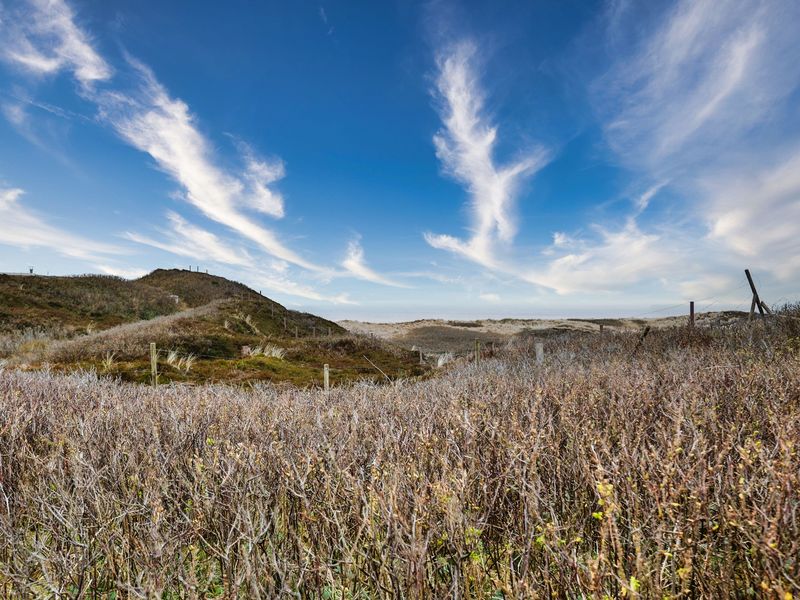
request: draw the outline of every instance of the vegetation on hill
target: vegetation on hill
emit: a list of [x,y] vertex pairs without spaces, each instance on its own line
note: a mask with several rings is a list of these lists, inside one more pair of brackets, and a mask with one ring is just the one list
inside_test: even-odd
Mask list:
[[331,391],[221,386],[134,386],[82,374],[0,371],[0,588],[11,597],[72,597],[537,598],[666,598],[797,597],[800,592],[800,320],[787,317],[722,328],[655,330],[645,339],[629,333],[572,333],[546,339],[544,364],[536,363],[527,337],[516,338],[497,358],[455,365],[436,378],[391,386],[349,385]]
[[166,290],[138,281],[131,281],[111,276],[94,275],[63,277],[7,275],[0,275],[0,333],[11,333],[28,328],[60,330],[66,334],[102,329],[122,323],[147,319],[172,313],[180,309],[175,299]]
[[[38,369],[46,365],[60,371],[93,369],[106,376],[142,383],[150,380],[150,342],[159,348],[159,383],[224,381],[239,383],[261,381],[288,382],[298,385],[321,385],[323,364],[330,364],[333,382],[362,378],[378,380],[417,376],[427,371],[416,353],[364,336],[349,336],[338,324],[311,314],[290,310],[244,285],[217,276],[185,270],[157,270],[133,282],[111,277],[40,277],[20,276],[0,278],[0,309],[12,317],[3,319],[0,331],[0,353],[10,364]],[[275,356],[264,356],[263,349],[268,346],[279,349]]]
[[146,285],[166,291],[179,297],[184,305],[188,307],[196,307],[204,305],[216,300],[229,299],[238,299],[264,302],[268,306],[281,306],[243,284],[218,276],[197,272],[179,269],[158,269],[136,280],[138,284]]

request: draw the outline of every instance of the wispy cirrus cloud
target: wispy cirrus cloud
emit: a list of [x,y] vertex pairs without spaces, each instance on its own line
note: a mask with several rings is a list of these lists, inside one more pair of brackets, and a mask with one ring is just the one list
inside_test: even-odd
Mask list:
[[146,269],[131,267],[122,267],[106,264],[97,264],[93,266],[102,273],[128,279],[137,279],[146,275],[149,271]]
[[[636,3],[613,3],[606,32],[612,53],[610,67],[588,87],[612,156],[628,170],[633,186],[646,190],[633,198],[631,209],[606,221],[579,228],[578,234],[555,232],[552,243],[544,249],[545,264],[524,271],[525,279],[563,294],[622,291],[659,283],[682,293],[710,295],[731,284],[731,276],[747,264],[787,279],[800,271],[800,161],[797,147],[770,148],[778,129],[800,126],[787,101],[800,85],[800,67],[794,59],[795,35],[800,19],[800,5],[786,0],[679,0],[652,19]],[[647,211],[664,188],[672,198],[666,210],[654,216]]]
[[140,84],[133,92],[126,94],[115,92],[103,94],[97,98],[103,120],[109,123],[123,140],[151,156],[158,166],[184,188],[186,200],[200,210],[206,217],[223,225],[255,243],[272,256],[312,271],[324,271],[325,269],[305,259],[282,243],[273,231],[255,222],[244,210],[256,206],[274,216],[283,216],[282,202],[265,187],[283,174],[282,169],[258,160],[250,153],[246,158],[247,165],[244,176],[226,171],[216,164],[209,143],[199,131],[187,104],[170,96],[147,67],[131,59],[130,63],[138,75]]
[[[323,279],[342,275],[335,270],[318,265],[285,245],[273,230],[261,224],[255,217],[262,214],[280,220],[285,214],[284,198],[272,186],[286,175],[281,159],[265,159],[243,141],[235,139],[240,161],[240,168],[223,167],[213,145],[201,132],[187,103],[172,96],[147,66],[126,55],[125,77],[114,77],[114,70],[92,46],[90,38],[75,24],[73,12],[63,0],[30,0],[15,9],[13,23],[0,34],[0,53],[5,61],[32,75],[53,75],[62,71],[70,72],[81,85],[80,95],[97,106],[101,123],[108,124],[122,140],[151,157],[156,166],[181,186],[180,197],[196,208],[207,218],[227,228],[242,239],[254,244],[270,258],[254,257],[240,247],[224,242],[215,234],[191,224],[173,212],[167,214],[169,228],[160,231],[161,239],[133,232],[124,235],[127,239],[178,255],[199,257],[258,273],[259,281],[281,291],[312,299],[346,303],[351,301],[344,295],[328,296],[290,280],[286,274],[289,264]],[[360,256],[352,256],[350,275],[389,285],[396,285],[366,266],[362,251]],[[10,103],[3,107],[5,116],[21,130],[28,126],[30,116],[20,104]]]
[[346,257],[341,264],[347,272],[356,277],[370,282],[393,287],[409,287],[407,285],[397,282],[378,273],[368,266],[366,262],[363,249],[358,238],[349,241]]
[[776,164],[743,171],[738,169],[701,178],[698,187],[704,190],[707,203],[705,207],[710,239],[720,242],[742,260],[774,273],[779,279],[790,280],[800,274],[800,147]]
[[160,241],[133,231],[122,234],[124,238],[137,243],[150,246],[177,255],[195,259],[208,260],[220,263],[248,267],[254,266],[255,262],[249,254],[226,243],[213,233],[189,223],[181,216],[173,211],[168,211],[166,216],[171,228],[159,230],[164,238]]
[[[615,155],[642,181],[665,179],[686,199],[672,210],[697,223],[697,231],[692,234],[710,267],[750,264],[784,279],[800,272],[800,182],[796,174],[800,166],[800,149],[785,141],[792,131],[800,135],[800,122],[792,100],[800,88],[800,63],[796,59],[796,35],[800,20],[800,4],[791,0],[679,0],[646,27],[626,28],[639,33],[631,39],[620,40],[619,20],[637,21],[642,17],[635,4],[615,14],[614,41],[620,52],[611,68],[593,84],[592,91],[606,137]],[[678,254],[685,238],[659,242],[665,251]],[[643,197],[643,209],[647,207],[649,198]],[[634,254],[632,260],[642,260],[642,255]]]
[[685,252],[671,243],[671,238],[659,232],[643,232],[634,218],[629,218],[623,227],[612,231],[595,224],[592,228],[598,237],[587,240],[583,238],[571,239],[561,232],[554,234],[553,244],[544,251],[549,260],[543,268],[526,272],[524,276],[526,280],[552,289],[561,294],[608,291],[619,291],[644,280],[654,280],[672,275],[683,264],[679,259]]
[[66,69],[70,70],[78,81],[87,88],[95,82],[108,80],[113,74],[112,68],[94,49],[88,36],[75,23],[75,14],[65,2],[57,0],[29,0],[28,6],[2,13],[3,27],[0,36],[0,55],[6,61],[29,73],[47,75]]
[[544,166],[550,154],[542,147],[534,148],[509,164],[497,166],[494,155],[498,131],[484,113],[484,93],[478,80],[475,63],[476,46],[469,42],[461,42],[442,53],[437,60],[438,70],[436,85],[443,123],[443,127],[434,137],[436,153],[447,173],[465,186],[470,196],[471,237],[465,240],[449,235],[427,233],[424,238],[431,246],[460,254],[484,267],[498,267],[496,250],[499,243],[507,244],[512,241],[517,230],[517,222],[513,213],[515,197],[522,182]]
[[[160,229],[161,239],[157,239],[134,232],[127,232],[121,235],[126,239],[179,256],[190,258],[195,261],[215,264],[218,268],[225,269],[242,281],[247,281],[257,288],[279,290],[285,293],[307,299],[342,304],[355,304],[346,294],[330,295],[319,292],[310,286],[299,283],[287,276],[288,264],[278,260],[267,261],[254,257],[247,252],[225,241],[215,234],[189,222],[177,213],[170,211],[166,214],[169,227]],[[113,274],[122,273],[121,269],[114,268],[114,271],[103,271]]]
[[639,22],[639,27],[627,28],[640,34],[622,45],[611,68],[592,85],[592,94],[611,148],[630,166],[660,172],[693,168],[699,159],[714,159],[727,144],[739,144],[754,129],[777,117],[774,107],[797,87],[800,68],[793,55],[800,7],[792,0],[679,0],[643,27],[643,16],[634,5],[617,17]]
[[0,239],[0,243],[22,248],[43,247],[65,256],[96,261],[103,256],[127,254],[125,250],[117,246],[97,242],[86,237],[74,234],[49,223],[41,216],[23,205],[20,200],[25,192],[19,188],[0,189]]

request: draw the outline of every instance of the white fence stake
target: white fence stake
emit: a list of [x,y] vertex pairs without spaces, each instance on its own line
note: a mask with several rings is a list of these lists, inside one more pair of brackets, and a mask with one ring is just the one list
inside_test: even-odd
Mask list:
[[330,388],[329,369],[329,365],[324,363],[323,370],[324,390],[326,393],[329,392]]
[[535,344],[536,364],[542,364],[544,359],[544,348],[542,342],[536,342]]

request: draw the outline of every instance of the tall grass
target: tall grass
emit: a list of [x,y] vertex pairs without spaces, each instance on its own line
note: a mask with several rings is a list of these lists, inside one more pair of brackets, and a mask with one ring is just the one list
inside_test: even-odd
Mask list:
[[329,392],[261,387],[247,391],[225,386],[147,388],[78,375],[0,371],[0,591],[11,597],[111,594],[139,597],[477,598],[585,597],[790,597],[800,592],[800,365],[792,331],[760,324],[715,332],[655,331],[637,349],[637,335],[574,336],[548,340],[545,365],[533,362],[524,340],[496,359],[451,365],[440,377],[416,383],[336,388]]

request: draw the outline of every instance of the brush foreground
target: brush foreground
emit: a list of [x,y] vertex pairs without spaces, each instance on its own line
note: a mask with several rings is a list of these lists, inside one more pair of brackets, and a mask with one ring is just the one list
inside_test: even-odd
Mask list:
[[330,391],[278,389],[265,385],[247,391],[225,386],[151,388],[99,379],[92,375],[0,370],[0,589],[7,597],[270,597],[349,598],[712,597],[751,596],[787,598],[800,594],[800,365],[797,332],[761,323],[723,331],[654,331],[637,350],[638,336],[576,334],[548,340],[545,364],[534,364],[526,347],[511,348],[479,364],[455,364],[438,378],[389,386],[358,384]]

